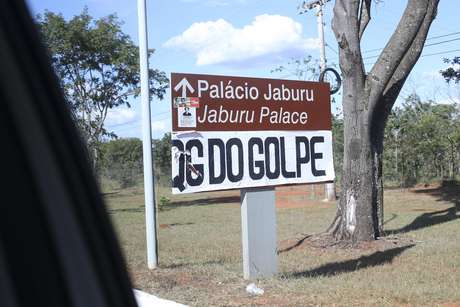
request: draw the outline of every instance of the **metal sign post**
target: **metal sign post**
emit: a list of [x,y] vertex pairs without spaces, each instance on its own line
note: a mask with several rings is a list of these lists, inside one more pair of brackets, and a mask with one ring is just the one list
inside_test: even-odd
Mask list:
[[276,274],[278,269],[276,219],[275,194],[274,188],[251,188],[251,189],[241,189],[241,211],[242,233],[243,265],[243,275],[245,279],[250,279],[264,277],[270,277]]
[[148,50],[147,29],[146,6],[145,0],[138,0],[138,16],[139,38],[140,69],[141,87],[142,117],[143,151],[144,190],[145,196],[146,235],[147,259],[148,268],[152,269],[156,268],[158,263],[157,248],[156,223],[155,200],[152,154],[151,116],[149,94]]

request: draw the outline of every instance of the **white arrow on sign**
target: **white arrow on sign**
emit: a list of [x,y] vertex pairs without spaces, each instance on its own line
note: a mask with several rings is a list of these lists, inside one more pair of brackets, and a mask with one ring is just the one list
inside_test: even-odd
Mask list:
[[182,87],[182,93],[181,97],[186,97],[186,93],[187,89],[192,93],[194,93],[194,89],[193,88],[185,77],[174,87],[174,89],[176,92],[180,90]]

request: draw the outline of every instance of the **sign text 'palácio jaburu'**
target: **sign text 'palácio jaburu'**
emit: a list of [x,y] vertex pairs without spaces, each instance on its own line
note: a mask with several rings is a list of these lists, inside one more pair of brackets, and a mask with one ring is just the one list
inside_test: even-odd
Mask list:
[[332,152],[331,119],[329,85],[325,83],[254,78],[185,74],[171,74],[172,122],[172,164],[173,194],[182,193],[286,184],[329,181],[334,179]]

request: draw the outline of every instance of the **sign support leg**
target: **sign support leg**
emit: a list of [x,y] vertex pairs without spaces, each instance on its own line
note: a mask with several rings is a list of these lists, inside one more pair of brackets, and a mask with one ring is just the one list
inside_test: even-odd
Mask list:
[[242,229],[243,259],[243,271],[245,279],[249,279],[265,277],[271,277],[277,273],[277,242],[276,221],[275,192],[274,188],[251,188],[251,189],[241,189],[241,207]]

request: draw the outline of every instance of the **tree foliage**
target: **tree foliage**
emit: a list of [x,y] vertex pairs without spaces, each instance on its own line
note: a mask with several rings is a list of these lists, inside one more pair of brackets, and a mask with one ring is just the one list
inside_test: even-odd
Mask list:
[[342,174],[344,145],[343,119],[333,115],[332,118],[332,128],[333,148],[333,152],[334,166],[336,178],[336,181],[339,182],[341,181]]
[[[442,104],[432,101],[424,101],[416,94],[412,94],[399,106],[394,108],[389,116],[384,135],[383,172],[385,186],[409,187],[421,183],[431,183],[436,181],[457,179],[460,174],[460,107],[456,104]],[[341,169],[343,162],[343,119],[334,117],[332,122],[334,159],[336,175],[339,180],[342,176]]]
[[[137,138],[122,138],[106,141],[101,143],[100,169],[100,175],[106,178],[116,182],[122,187],[129,187],[134,185],[141,181],[143,172],[142,155],[143,146],[141,140]],[[160,139],[156,139],[152,140],[156,183],[165,186],[169,186],[171,178],[171,134],[167,133]]]
[[446,82],[450,83],[452,81],[456,84],[460,83],[460,57],[455,57],[452,59],[444,59],[444,62],[450,65],[451,66],[445,69],[446,70],[441,70],[441,75],[445,78]]
[[117,181],[120,185],[123,188],[135,185],[140,180],[142,173],[142,141],[136,138],[123,138],[101,143],[100,174],[111,180]]
[[434,180],[454,179],[458,172],[458,166],[460,150],[460,111],[457,105],[451,104],[437,104],[431,101],[423,101],[416,95],[411,95],[400,108],[395,108],[389,118],[385,133],[384,170],[386,181],[402,186],[410,186],[419,182],[430,182]]
[[[104,125],[109,110],[121,106],[130,106],[130,96],[139,96],[139,76],[138,48],[127,34],[122,31],[122,23],[115,14],[98,19],[93,19],[85,8],[82,13],[67,21],[62,15],[47,11],[42,15],[37,15],[37,22],[39,26],[44,44],[48,47],[53,67],[60,82],[66,100],[70,108],[75,121],[90,151],[93,155],[104,137],[115,137],[114,133],[106,129]],[[164,72],[150,69],[150,96],[162,99],[168,86],[168,80]]]
[[160,139],[153,140],[153,147],[154,151],[153,153],[155,164],[155,174],[157,182],[162,185],[166,186],[170,186],[171,178],[171,133],[167,133]]

